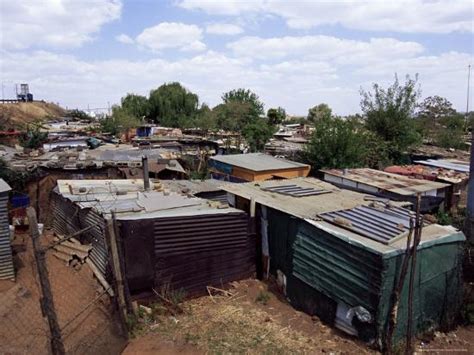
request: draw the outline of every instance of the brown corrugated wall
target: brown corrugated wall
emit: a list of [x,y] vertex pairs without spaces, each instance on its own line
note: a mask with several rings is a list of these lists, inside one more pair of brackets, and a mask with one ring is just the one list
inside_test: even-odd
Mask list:
[[206,286],[221,286],[228,282],[253,276],[255,272],[255,236],[249,234],[248,217],[245,213],[236,212],[227,214],[219,213],[212,215],[201,215],[141,220],[120,221],[121,227],[121,233],[124,245],[126,276],[132,293],[149,290],[153,287],[158,290],[163,286],[168,286],[172,289],[177,290],[183,289],[188,296],[198,295],[206,292]]

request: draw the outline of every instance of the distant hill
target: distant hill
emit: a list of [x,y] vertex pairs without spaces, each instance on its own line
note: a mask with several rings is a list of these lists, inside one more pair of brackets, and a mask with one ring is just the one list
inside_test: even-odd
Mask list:
[[27,124],[39,120],[45,120],[53,118],[62,117],[66,114],[66,110],[59,106],[53,103],[38,101],[33,102],[9,103],[0,103],[0,130],[11,129],[21,129],[25,128]]

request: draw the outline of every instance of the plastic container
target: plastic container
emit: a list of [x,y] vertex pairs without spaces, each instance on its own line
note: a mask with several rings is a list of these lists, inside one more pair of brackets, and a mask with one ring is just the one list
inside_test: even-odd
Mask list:
[[24,194],[16,194],[12,196],[11,201],[12,208],[24,208],[28,207],[30,203],[30,199],[28,195]]

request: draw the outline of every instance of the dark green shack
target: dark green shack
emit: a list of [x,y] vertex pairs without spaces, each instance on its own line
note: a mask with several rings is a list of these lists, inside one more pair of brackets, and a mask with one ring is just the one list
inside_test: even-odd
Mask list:
[[[262,261],[261,274],[271,273],[278,278],[289,301],[297,308],[320,318],[327,323],[354,335],[383,347],[385,340],[391,296],[401,268],[406,241],[410,212],[397,206],[375,205],[367,199],[367,195],[340,189],[316,179],[298,179],[233,185],[224,187],[229,194],[229,200],[238,208],[254,211],[262,244]],[[422,241],[418,249],[413,306],[414,331],[418,334],[428,330],[448,327],[454,324],[459,313],[462,297],[461,261],[465,236],[453,227],[432,224],[423,228]],[[395,342],[402,340],[405,334],[407,315],[407,276],[398,313],[398,325],[395,331]]]

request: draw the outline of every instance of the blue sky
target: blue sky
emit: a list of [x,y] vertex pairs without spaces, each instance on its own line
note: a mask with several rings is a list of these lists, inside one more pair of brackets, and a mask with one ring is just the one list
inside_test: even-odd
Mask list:
[[360,87],[368,89],[373,81],[386,85],[392,82],[395,72],[401,77],[418,74],[423,97],[437,94],[448,98],[459,111],[465,110],[467,79],[467,66],[473,62],[473,2],[464,0],[440,1],[405,0],[391,2],[378,0],[358,1],[284,1],[280,0],[214,1],[179,0],[161,1],[80,0],[76,1],[46,0],[28,0],[20,2],[1,0],[0,75],[6,97],[12,97],[15,83],[28,82],[36,98],[56,102],[68,107],[101,108],[117,103],[128,92],[144,94],[166,82],[179,81],[211,106],[218,104],[222,93],[238,87],[250,88],[258,94],[268,108],[282,105],[290,114],[305,115],[309,107],[326,101],[340,116],[359,111]]

